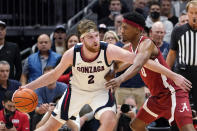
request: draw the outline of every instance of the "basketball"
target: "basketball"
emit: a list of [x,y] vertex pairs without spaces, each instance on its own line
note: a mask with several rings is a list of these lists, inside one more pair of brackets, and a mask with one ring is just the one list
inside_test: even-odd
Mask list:
[[12,99],[15,104],[16,109],[17,109],[22,112],[26,113],[31,112],[35,109],[38,103],[38,97],[36,93],[32,90],[27,88],[21,90],[17,90],[13,95],[13,99]]

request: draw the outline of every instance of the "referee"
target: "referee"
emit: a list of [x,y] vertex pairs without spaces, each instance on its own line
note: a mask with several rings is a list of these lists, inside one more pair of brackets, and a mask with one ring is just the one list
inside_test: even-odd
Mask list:
[[182,75],[192,82],[192,87],[193,87],[190,92],[190,103],[191,101],[194,105],[194,108],[197,112],[197,0],[193,0],[189,2],[188,1],[186,8],[187,14],[189,19],[189,23],[183,25],[175,28],[174,29],[171,36],[170,50],[167,57],[167,64],[172,68],[175,62],[175,60],[177,60],[177,64],[174,71]]

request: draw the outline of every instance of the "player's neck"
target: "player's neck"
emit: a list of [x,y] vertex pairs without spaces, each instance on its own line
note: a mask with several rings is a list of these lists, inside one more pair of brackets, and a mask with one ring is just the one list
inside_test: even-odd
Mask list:
[[85,58],[90,60],[96,58],[97,57],[99,52],[92,52],[90,51],[86,48],[82,48],[83,52],[82,50],[83,57],[85,57]]
[[131,41],[131,42],[133,50],[134,51],[135,51],[139,43],[141,36],[140,34],[139,36],[135,37],[137,38]]

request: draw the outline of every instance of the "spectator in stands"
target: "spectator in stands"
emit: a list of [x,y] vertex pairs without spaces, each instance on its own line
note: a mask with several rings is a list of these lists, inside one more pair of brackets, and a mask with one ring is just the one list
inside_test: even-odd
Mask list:
[[69,34],[66,39],[65,50],[65,51],[71,48],[77,43],[79,43],[79,38],[77,34]]
[[[65,47],[66,50],[65,51],[71,48],[76,44],[79,43],[79,38],[77,34],[69,34],[66,39],[66,49]],[[69,68],[62,74],[64,75],[61,75],[59,79],[56,81],[62,82],[68,84],[69,84],[70,76],[72,72],[71,73],[71,68]],[[56,65],[59,64],[59,63],[61,59],[61,56],[57,61]]]
[[146,26],[149,28],[151,28],[153,24],[154,23],[158,21],[161,21],[164,25],[166,29],[166,33],[164,37],[164,41],[168,42],[169,44],[170,40],[171,34],[173,28],[173,24],[169,21],[167,17],[161,16],[160,17],[161,9],[160,4],[157,2],[152,2],[150,6],[149,16],[147,17],[146,22]]
[[109,1],[111,0],[99,0],[93,5],[92,10],[96,15],[97,13],[97,21],[99,21],[104,18],[108,16],[110,13],[109,8],[108,10],[109,6]]
[[[104,18],[108,16],[110,13],[109,7],[110,3],[111,0],[99,0],[93,5],[92,10],[96,15],[97,13],[98,18],[97,16],[97,21],[99,21]],[[129,10],[127,7],[127,3],[126,3],[123,1],[121,1],[121,2],[123,6],[122,7],[121,13],[125,13],[130,11]]]
[[4,60],[8,62],[10,66],[10,73],[9,78],[17,80],[20,80],[21,75],[22,71],[22,67],[21,60],[20,52],[17,44],[5,41],[6,31],[6,23],[2,21],[0,21],[0,60]]
[[147,11],[148,13],[148,9],[146,5],[147,5],[147,0],[134,0],[133,3],[133,11],[135,11],[141,14],[146,18],[148,14]]
[[61,55],[63,54],[65,50],[66,43],[65,39],[66,41],[66,30],[64,26],[65,25],[57,25],[54,32],[53,37],[53,43],[51,49],[57,53]]
[[117,35],[114,31],[110,30],[111,31],[108,31],[105,33],[103,41],[107,42],[109,44],[114,44],[115,45],[119,40],[118,36]]
[[104,41],[103,40],[105,34],[108,30],[108,29],[105,24],[99,24],[98,29],[99,31],[100,41]]
[[173,12],[175,16],[179,17],[180,16],[182,11],[184,11],[187,4],[190,0],[172,0],[171,3],[172,1],[173,8]]
[[5,96],[2,103],[3,103],[3,107],[4,107],[0,112],[0,130],[3,131],[30,131],[29,122],[29,120],[27,114],[25,114],[16,110],[14,102],[12,102],[12,98],[13,92],[11,91],[6,91],[5,94]]
[[120,40],[121,38],[121,27],[123,18],[122,14],[118,14],[120,15],[116,15],[115,18],[114,22],[115,30],[115,31],[118,36]]
[[60,57],[60,55],[56,53],[51,50],[51,41],[48,35],[44,34],[41,34],[38,38],[37,42],[38,52],[35,53],[31,55],[26,59],[24,64],[23,71],[22,75],[21,80],[22,85],[26,85],[25,84],[30,82],[36,79],[43,74],[43,70],[45,66],[55,66],[55,65],[57,61]]
[[117,131],[133,131],[130,128],[130,122],[131,122],[134,117],[135,119],[135,117],[137,113],[137,106],[136,102],[135,97],[131,96],[129,96],[125,98],[122,105],[118,105],[117,114],[118,123],[117,126]]
[[[45,113],[52,110],[54,108],[50,106],[54,106],[53,103],[54,98],[57,96],[62,95],[65,91],[67,87],[67,85],[61,82],[55,82],[53,83],[48,85],[48,86],[40,88],[36,90],[35,91],[38,96],[38,104],[35,110],[35,113],[33,117],[33,126],[35,126],[31,129],[35,129],[36,124],[39,122]],[[44,74],[52,70],[54,68],[51,66],[46,66],[44,69]]]
[[0,111],[3,107],[2,102],[3,98],[4,100],[5,92],[9,90],[10,91],[14,91],[18,89],[19,87],[20,86],[21,86],[20,82],[8,78],[10,73],[10,66],[8,62],[6,61],[0,61]]
[[114,25],[114,20],[115,16],[121,14],[122,4],[121,6],[121,1],[119,0],[110,0],[109,11],[110,9],[110,14],[104,18],[99,21],[98,23],[100,24],[104,24],[108,27],[113,27]]
[[159,47],[161,52],[162,52],[163,57],[166,59],[167,56],[169,51],[169,43],[168,43],[163,40],[165,33],[165,28],[162,22],[158,21],[159,22],[156,22],[153,24],[149,34],[150,34],[150,38],[153,40],[157,47]]
[[178,25],[180,26],[185,24],[189,22],[189,20],[188,16],[185,11],[183,12],[182,13],[179,18],[179,22]]
[[177,25],[176,24],[178,21],[178,17],[173,14],[172,9],[172,5],[171,0],[161,0],[161,16],[166,16],[170,22],[171,21],[173,24],[173,25]]

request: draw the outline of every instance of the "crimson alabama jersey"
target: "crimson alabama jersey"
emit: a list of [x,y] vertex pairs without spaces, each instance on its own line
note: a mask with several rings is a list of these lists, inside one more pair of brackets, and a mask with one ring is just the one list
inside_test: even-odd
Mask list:
[[[145,83],[146,85],[149,89],[152,96],[157,96],[163,93],[167,93],[176,91],[176,90],[180,89],[180,88],[176,86],[174,82],[170,79],[166,77],[166,76],[159,73],[154,72],[144,67],[142,67],[140,73],[141,77]],[[153,59],[154,61],[159,63],[169,69],[169,68],[159,49],[158,48],[159,52],[158,55]],[[139,52],[138,51],[138,48],[141,43],[144,39],[150,39],[144,36],[141,36],[141,38],[136,49],[135,53]],[[132,51],[132,46],[131,49],[130,47],[131,51]]]

